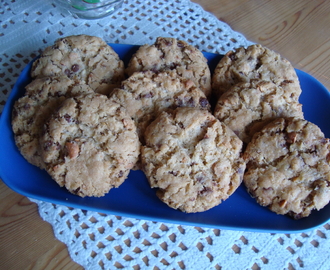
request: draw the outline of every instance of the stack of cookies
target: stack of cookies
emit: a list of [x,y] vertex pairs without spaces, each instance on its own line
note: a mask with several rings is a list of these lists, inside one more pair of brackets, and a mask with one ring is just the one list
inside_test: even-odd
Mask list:
[[12,123],[16,143],[22,154],[29,162],[46,170],[60,186],[64,186],[72,193],[81,196],[103,196],[113,187],[118,187],[126,178],[138,159],[140,151],[140,144],[134,122],[123,107],[108,99],[107,95],[118,86],[124,77],[124,65],[112,48],[99,38],[85,35],[67,37],[57,40],[53,46],[46,48],[39,58],[34,62],[31,73],[33,80],[26,88],[25,94],[14,104]]
[[80,196],[102,196],[108,193],[112,187],[119,187],[127,177],[131,169],[142,169],[151,187],[157,189],[157,196],[170,207],[189,213],[205,211],[216,206],[233,194],[243,181],[251,194],[261,204],[280,214],[288,214],[296,218],[307,216],[314,209],[321,209],[329,202],[330,188],[329,158],[330,144],[318,127],[304,119],[299,98],[301,90],[295,71],[289,62],[274,52],[259,45],[254,45],[228,53],[221,59],[212,76],[206,59],[198,49],[181,40],[159,37],[154,44],[141,46],[131,58],[126,67],[112,48],[99,38],[84,35],[61,38],[52,46],[45,49],[40,58],[35,61],[31,73],[33,80],[26,88],[25,95],[15,103],[12,122],[16,143],[22,154],[29,162],[46,170],[59,185]]
[[316,125],[305,120],[299,100],[301,90],[295,70],[289,62],[278,54],[260,45],[253,45],[246,48],[240,48],[235,51],[228,52],[219,62],[212,77],[213,94],[217,101],[214,111],[215,116],[233,130],[246,145],[243,157],[246,163],[246,170],[244,176],[244,183],[248,191],[262,206],[266,206],[278,214],[286,214],[296,219],[308,216],[314,208],[318,210],[330,202],[330,142]]
[[241,183],[246,164],[241,157],[242,142],[233,131],[213,116],[209,102],[211,94],[211,73],[206,59],[201,51],[185,42],[177,39],[158,37],[154,44],[141,46],[130,60],[126,69],[128,78],[122,82],[121,86],[112,93],[110,99],[126,107],[129,114],[136,124],[140,141],[142,145],[140,160],[136,167],[143,170],[152,188],[156,188],[158,197],[164,202],[171,207],[188,213],[205,211],[219,204],[233,193]]

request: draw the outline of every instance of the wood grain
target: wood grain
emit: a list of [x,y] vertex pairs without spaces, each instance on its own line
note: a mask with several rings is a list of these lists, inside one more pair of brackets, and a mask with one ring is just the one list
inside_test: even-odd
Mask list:
[[222,1],[208,0],[193,0],[197,3],[203,6],[205,10],[209,11],[222,21],[226,22],[234,30],[241,33],[249,40],[263,45],[278,52],[290,61],[294,67],[302,70],[310,74],[316,78],[330,91],[330,5],[329,1],[323,0],[315,0],[311,1],[307,0],[297,1],[292,0],[284,1],[274,1],[270,0],[262,1],[256,0],[242,1],[220,0]]
[[41,219],[38,212],[37,205],[33,203],[27,198],[12,191],[0,180],[0,269],[78,269],[84,269],[72,261],[68,253],[66,245],[56,239],[54,236],[51,225]]
[[[262,44],[278,52],[289,60],[296,68],[306,71],[322,82],[330,90],[330,1],[322,0],[302,0],[298,1],[292,0],[283,1],[265,0],[234,0],[193,0],[206,10],[212,13],[218,18],[231,26],[233,30],[240,32],[251,41]],[[0,269],[81,269],[83,268],[72,261],[64,244],[55,239],[51,226],[39,217],[37,206],[26,198],[12,191],[0,180]]]

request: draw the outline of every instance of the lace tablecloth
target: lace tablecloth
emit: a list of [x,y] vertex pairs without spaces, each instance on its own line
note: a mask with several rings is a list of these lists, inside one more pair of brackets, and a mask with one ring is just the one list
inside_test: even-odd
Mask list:
[[[224,230],[155,222],[104,214],[72,208],[40,201],[32,200],[38,204],[41,217],[52,225],[56,237],[67,245],[70,255],[73,260],[87,269],[260,269],[330,269],[330,222],[314,230],[295,234],[263,233]],[[130,0],[125,2],[122,8],[109,17],[98,20],[84,20],[75,18],[65,11],[58,8],[55,1],[37,0],[33,1],[11,0],[2,0],[0,8],[0,45],[1,49],[0,64],[0,112],[2,110],[6,100],[20,72],[27,63],[58,38],[74,34],[86,34],[99,36],[111,43],[138,44],[153,43],[157,36],[169,36],[185,40],[204,51],[223,54],[233,48],[252,44],[238,33],[196,4],[189,1],[169,0],[154,0],[146,1]]]

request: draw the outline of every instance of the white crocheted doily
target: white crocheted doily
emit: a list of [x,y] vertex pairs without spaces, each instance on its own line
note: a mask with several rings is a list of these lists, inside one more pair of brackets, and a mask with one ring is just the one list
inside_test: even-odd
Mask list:
[[[66,244],[73,260],[87,269],[260,269],[329,269],[330,251],[330,223],[311,231],[295,234],[278,234],[223,230],[170,224],[133,219],[70,208],[40,201],[32,200],[38,204],[41,217],[52,225],[56,237]],[[19,74],[26,64],[59,37],[75,34],[86,34],[99,36],[111,43],[138,44],[153,43],[157,36],[170,36],[185,40],[202,50],[222,54],[234,48],[251,44],[245,37],[238,33],[196,4],[189,1],[163,0],[140,1],[136,0],[126,1],[120,10],[108,17],[98,20],[82,20],[73,17],[65,11],[57,8],[56,1],[37,0],[33,1],[16,1],[2,0],[0,10],[1,17],[0,38],[1,49],[0,64],[0,112],[2,110],[6,100]]]

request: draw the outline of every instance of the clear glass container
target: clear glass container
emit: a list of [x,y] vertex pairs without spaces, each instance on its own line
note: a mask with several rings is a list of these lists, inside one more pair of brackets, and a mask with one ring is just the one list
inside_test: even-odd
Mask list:
[[109,15],[122,6],[123,0],[57,0],[61,7],[66,9],[72,14],[74,14],[81,18],[86,19],[95,19],[102,18]]

